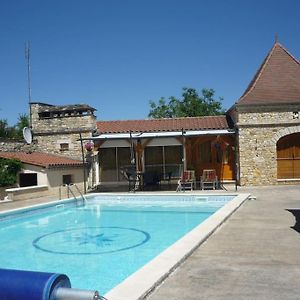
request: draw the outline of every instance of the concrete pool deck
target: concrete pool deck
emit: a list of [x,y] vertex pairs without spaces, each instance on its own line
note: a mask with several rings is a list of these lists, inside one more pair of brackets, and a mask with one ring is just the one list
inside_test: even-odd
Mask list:
[[[177,299],[193,300],[204,299],[273,299],[300,299],[300,233],[295,230],[299,230],[300,204],[300,185],[296,186],[279,186],[244,188],[239,188],[237,192],[250,193],[258,199],[248,200],[205,242],[184,262],[158,287],[148,296],[146,300]],[[291,228],[296,223],[294,214],[298,215],[298,225],[295,229]]]

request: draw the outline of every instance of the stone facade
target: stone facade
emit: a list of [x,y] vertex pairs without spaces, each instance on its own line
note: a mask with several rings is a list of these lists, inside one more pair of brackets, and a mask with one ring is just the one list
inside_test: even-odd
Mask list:
[[62,106],[56,106],[40,103],[31,103],[32,129],[35,143],[39,151],[56,154],[67,156],[71,158],[81,159],[82,154],[81,150],[80,135],[84,138],[90,137],[92,133],[96,128],[96,118],[94,114],[94,109],[86,105]]
[[237,120],[236,124],[238,131],[239,159],[239,176],[241,185],[264,185],[277,184],[277,142],[282,137],[294,133],[300,132],[300,118],[299,120],[300,105],[296,105],[290,106],[286,105],[279,107],[271,107],[273,106],[264,107],[260,106],[248,108],[242,107],[236,111]]
[[0,139],[0,151],[9,152],[21,151],[24,152],[36,151],[37,150],[37,146],[34,144],[29,145],[24,141],[13,140],[5,139]]

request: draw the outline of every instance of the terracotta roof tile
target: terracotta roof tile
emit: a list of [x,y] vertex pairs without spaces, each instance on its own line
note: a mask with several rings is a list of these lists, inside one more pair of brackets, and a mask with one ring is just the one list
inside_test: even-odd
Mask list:
[[284,103],[282,104],[295,103],[300,103],[300,62],[295,58],[279,43],[275,43],[273,47],[265,59],[252,80],[244,93],[237,103],[239,105],[275,104]]
[[136,120],[129,120],[107,121],[98,121],[97,124],[98,131],[103,134],[106,133],[118,133],[139,132],[165,132],[187,130],[198,130],[221,129],[229,129],[226,116],[220,116],[194,117],[180,118],[158,119]]
[[82,162],[80,160],[76,160],[56,155],[38,152],[27,153],[25,152],[0,152],[0,157],[2,158],[15,159],[19,160],[24,163],[40,166],[47,168],[60,167],[67,166],[71,167],[75,167],[82,166]]

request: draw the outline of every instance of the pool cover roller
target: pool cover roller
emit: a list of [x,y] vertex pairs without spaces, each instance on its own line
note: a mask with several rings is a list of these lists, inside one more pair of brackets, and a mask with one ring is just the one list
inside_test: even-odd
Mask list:
[[[0,269],[0,300],[21,300],[25,299],[36,300],[53,300],[74,299],[78,300],[89,299],[101,299],[97,297],[98,293],[97,292],[78,290],[80,292],[76,293],[76,290],[72,291],[70,280],[65,274],[61,274],[28,271],[4,269]],[[68,294],[72,297],[65,298]]]

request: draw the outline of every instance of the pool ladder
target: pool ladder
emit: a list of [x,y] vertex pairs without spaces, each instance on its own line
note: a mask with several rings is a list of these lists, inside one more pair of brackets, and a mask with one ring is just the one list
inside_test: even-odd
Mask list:
[[86,199],[83,194],[82,194],[80,190],[76,184],[68,184],[64,185],[67,187],[68,192],[68,196],[69,198],[69,193],[71,193],[73,197],[74,197],[78,204],[79,200],[76,196],[74,192],[71,188],[71,187],[75,187],[77,191],[80,195],[83,202],[84,203],[86,203]]

